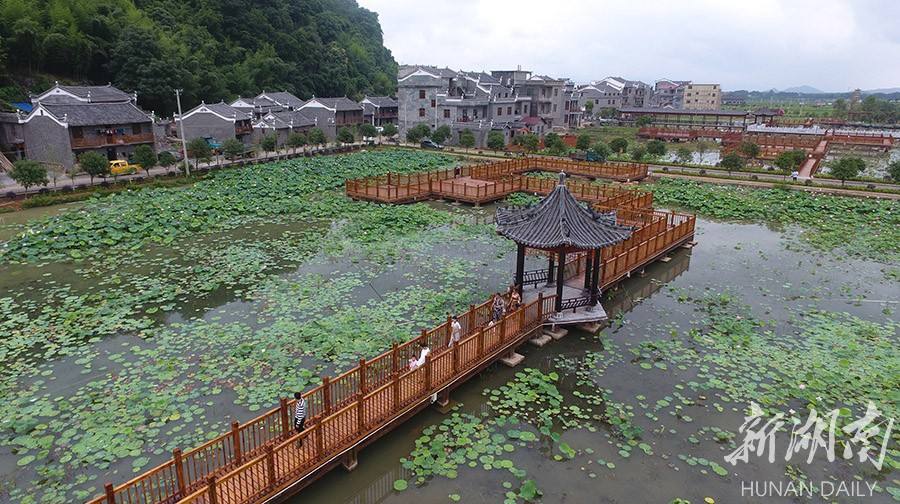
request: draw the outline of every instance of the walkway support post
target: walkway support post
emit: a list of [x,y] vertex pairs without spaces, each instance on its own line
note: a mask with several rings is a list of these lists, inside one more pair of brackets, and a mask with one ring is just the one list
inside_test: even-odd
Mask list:
[[112,483],[106,483],[104,487],[105,488],[106,504],[116,504],[114,488]]
[[181,448],[175,448],[173,451],[173,458],[176,476],[176,480],[179,496],[184,497],[186,493],[186,483],[184,473],[184,466]]
[[562,311],[563,292],[565,269],[566,254],[564,250],[560,250],[557,268],[557,277],[555,307],[555,312],[558,313]]
[[593,251],[589,251],[585,257],[584,287],[586,289],[590,288],[592,275],[592,271],[594,266],[594,258]]
[[264,448],[265,449],[266,463],[267,478],[268,486],[270,489],[275,487],[276,481],[276,473],[275,468],[274,453],[273,448],[271,444],[267,444]]
[[281,419],[282,429],[282,434],[285,436],[289,436],[294,433],[291,427],[290,422],[290,418],[288,402],[287,398],[282,397],[280,400],[280,404],[279,406]]
[[522,244],[517,244],[517,258],[516,267],[515,282],[516,288],[520,296],[522,295],[523,291],[524,271],[525,253],[525,246]]
[[240,439],[240,424],[236,421],[232,421],[231,426],[232,447],[234,460],[239,464],[242,462],[242,449]]
[[591,275],[590,296],[590,302],[591,306],[595,306],[599,303],[598,297],[600,269],[601,249],[596,249],[589,254],[593,257],[593,261],[595,265]]
[[208,502],[211,504],[218,504],[217,498],[216,481],[216,476],[211,476],[207,478],[208,497]]
[[538,320],[541,321],[543,320],[543,292],[539,292],[538,295],[538,302],[537,306]]
[[331,405],[331,395],[330,378],[327,376],[325,376],[322,381],[323,402],[324,412],[325,417],[330,416],[332,408]]

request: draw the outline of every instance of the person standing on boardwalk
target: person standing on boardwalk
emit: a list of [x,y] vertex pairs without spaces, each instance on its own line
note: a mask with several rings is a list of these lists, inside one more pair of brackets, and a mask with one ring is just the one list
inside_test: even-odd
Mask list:
[[505,304],[503,299],[499,293],[495,293],[494,296],[492,306],[492,316],[491,323],[494,324],[498,323],[502,320],[505,310]]
[[521,297],[517,287],[513,285],[509,298],[509,302],[507,311],[510,312],[518,310],[521,304]]
[[448,346],[448,348],[451,348],[460,341],[461,337],[462,328],[460,323],[457,317],[453,316],[451,319],[450,332],[450,336]]
[[[305,428],[305,423],[307,416],[307,405],[305,400],[300,392],[295,392],[294,395],[296,402],[294,420],[294,429],[299,435]],[[303,442],[301,438],[297,446],[302,446]]]

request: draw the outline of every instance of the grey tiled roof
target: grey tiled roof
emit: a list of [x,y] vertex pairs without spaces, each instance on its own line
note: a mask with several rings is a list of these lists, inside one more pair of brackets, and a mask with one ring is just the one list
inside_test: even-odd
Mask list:
[[366,96],[364,100],[368,100],[374,105],[380,107],[398,107],[399,105],[397,100],[391,97],[381,96]]
[[[77,86],[59,85],[58,87],[62,90],[84,99],[90,98],[91,102],[123,102],[131,100],[133,96],[109,84],[105,86]],[[48,102],[58,103],[66,100],[66,97],[52,96]],[[67,99],[71,102],[71,98]]]
[[339,97],[335,98],[312,98],[310,101],[314,100],[330,108],[340,111],[361,110],[361,105],[358,103],[346,97]]
[[304,101],[291,93],[286,91],[276,92],[264,92],[259,96],[266,95],[271,100],[283,106],[296,108],[301,106],[304,102]]
[[529,247],[547,250],[561,248],[585,250],[591,250],[615,244],[629,238],[633,231],[632,227],[617,224],[615,212],[599,213],[581,204],[569,193],[564,183],[565,174],[560,174],[560,183],[549,195],[536,205],[522,209],[501,208],[496,211],[497,232],[501,235]]
[[151,118],[145,113],[129,102],[107,103],[79,103],[62,104],[50,103],[41,103],[42,107],[59,120],[66,119],[69,125],[78,126],[129,124],[134,123],[150,122]]
[[185,113],[185,116],[197,109],[204,106],[216,114],[229,118],[235,117],[238,120],[247,120],[251,119],[251,115],[249,113],[245,112],[240,109],[224,103],[223,101],[219,103],[209,104],[202,104]]

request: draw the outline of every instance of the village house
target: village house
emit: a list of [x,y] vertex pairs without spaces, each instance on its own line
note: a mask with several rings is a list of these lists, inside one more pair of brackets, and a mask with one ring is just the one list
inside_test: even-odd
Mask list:
[[152,117],[136,106],[136,95],[126,93],[112,86],[64,86],[57,83],[54,87],[32,98],[33,107],[30,113],[19,119],[25,156],[29,159],[51,164],[57,164],[69,169],[75,164],[78,154],[89,151],[97,151],[110,160],[125,159],[140,145],[155,145],[155,140]]
[[313,97],[297,109],[305,115],[313,119],[316,127],[320,128],[325,134],[329,141],[335,140],[339,128],[347,127],[355,132],[358,125],[363,124],[363,106],[347,97],[329,98],[321,98]]
[[397,100],[391,97],[371,97],[367,96],[359,102],[363,109],[363,122],[369,124],[376,126],[382,126],[389,123],[396,124],[398,119],[398,113],[399,105]]
[[202,103],[180,116],[175,115],[175,133],[180,136],[183,128],[184,139],[188,142],[196,138],[211,139],[220,143],[230,139],[237,139],[246,145],[250,144],[253,131],[252,118],[251,114],[221,102],[212,104]]
[[259,144],[264,137],[274,134],[276,138],[277,145],[282,147],[286,145],[291,134],[296,133],[300,133],[307,134],[316,124],[315,118],[308,115],[302,111],[296,110],[289,111],[271,112],[257,119],[253,123],[253,133],[252,138],[254,144]]

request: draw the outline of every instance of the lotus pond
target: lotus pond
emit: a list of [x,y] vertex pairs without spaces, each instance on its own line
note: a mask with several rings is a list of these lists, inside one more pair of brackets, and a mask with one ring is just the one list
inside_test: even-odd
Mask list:
[[[436,203],[394,206],[349,201],[340,191],[344,178],[431,169],[455,162],[445,155],[404,151],[379,151],[281,162],[224,172],[188,188],[135,191],[46,212],[54,215],[3,221],[0,278],[0,390],[0,502],[77,502],[98,493],[104,481],[122,482],[166,459],[173,448],[193,446],[223,431],[232,419],[247,420],[290,393],[405,339],[508,284],[515,247],[492,232],[492,210]],[[771,205],[768,194],[734,195],[712,186],[658,185],[653,190],[666,205],[695,208],[714,217],[748,222],[698,221],[700,246],[650,268],[644,278],[632,278],[604,300],[614,324],[595,335],[576,332],[542,349],[528,349],[526,363],[518,369],[493,368],[454,393],[457,408],[447,415],[425,412],[360,454],[360,467],[351,475],[336,471],[305,491],[302,502],[496,502],[533,500],[635,502],[635,487],[644,491],[639,502],[668,502],[676,498],[736,503],[742,477],[877,480],[878,493],[866,502],[889,501],[896,491],[896,443],[880,473],[864,463],[726,464],[722,457],[737,446],[739,427],[751,399],[772,411],[844,408],[856,415],[870,398],[895,417],[897,405],[897,258],[896,223],[897,209],[883,202],[852,209],[853,218],[833,220],[847,240],[814,238],[832,231],[825,223],[755,213],[756,205]],[[832,197],[835,212],[850,210],[848,201]],[[700,202],[716,197],[723,203],[701,209]],[[748,213],[720,214],[732,204]],[[751,221],[778,220],[769,228]],[[855,239],[879,248],[872,254]]]

